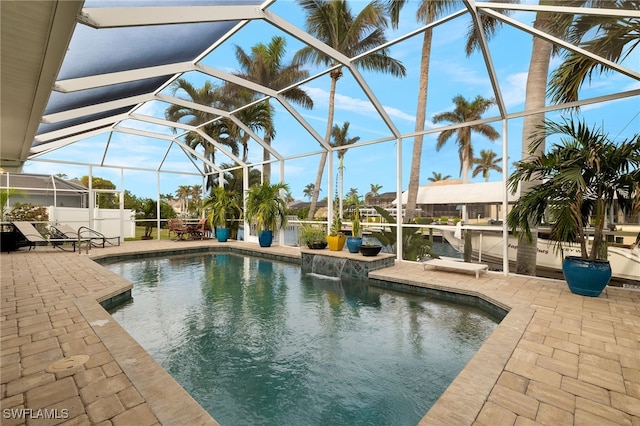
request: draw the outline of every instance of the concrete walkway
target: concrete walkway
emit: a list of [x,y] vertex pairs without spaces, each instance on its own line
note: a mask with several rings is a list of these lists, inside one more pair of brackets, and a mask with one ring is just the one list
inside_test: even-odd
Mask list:
[[[572,295],[563,282],[490,273],[476,280],[474,276],[424,269],[421,265],[403,262],[393,267],[374,272],[372,278],[475,295],[510,311],[508,315],[420,423],[426,425],[640,425],[640,291],[609,287],[598,299]],[[125,243],[119,247],[91,250],[89,254],[67,253],[43,247],[0,255],[1,299],[0,322],[0,380],[2,425],[27,424],[174,425],[217,424],[97,303],[131,289],[131,284],[95,263],[92,258],[122,254],[202,248],[219,244],[214,241],[145,241]],[[287,247],[264,249],[280,257],[300,258],[299,249]],[[230,242],[225,246],[261,251],[257,244]]]

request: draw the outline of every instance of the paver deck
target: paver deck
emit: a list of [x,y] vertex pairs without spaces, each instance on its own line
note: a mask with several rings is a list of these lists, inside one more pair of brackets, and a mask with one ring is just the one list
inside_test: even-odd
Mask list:
[[[400,262],[393,267],[375,271],[372,278],[474,295],[506,309],[510,312],[419,424],[428,425],[640,425],[640,291],[609,287],[598,299],[572,295],[562,281],[490,273],[477,279],[469,275],[423,269],[420,264]],[[89,254],[67,253],[41,247],[0,255],[1,299],[0,322],[0,385],[2,425],[29,424],[172,425],[217,424],[102,308],[98,302],[130,289],[131,284],[94,262],[92,258],[119,254],[190,249],[219,244],[214,241],[145,241],[124,243],[119,247],[91,250]],[[299,249],[287,247],[260,248],[255,244],[231,242],[226,245],[258,251],[263,250],[286,257],[300,257]]]

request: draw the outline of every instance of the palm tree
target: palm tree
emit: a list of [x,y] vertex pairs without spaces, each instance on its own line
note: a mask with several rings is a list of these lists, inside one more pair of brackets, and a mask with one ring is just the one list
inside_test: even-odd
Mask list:
[[[483,135],[492,141],[498,139],[499,134],[491,125],[485,124],[478,124],[470,126],[465,126],[454,129],[445,130],[440,133],[437,140],[436,150],[439,151],[454,134],[459,147],[458,151],[461,164],[460,172],[462,176],[463,183],[468,183],[468,174],[471,160],[474,158],[473,151],[473,147],[471,143],[471,135],[472,131]],[[493,99],[486,99],[478,95],[473,101],[469,102],[463,96],[459,95],[453,98],[455,107],[453,111],[440,113],[433,116],[433,123],[446,122],[453,124],[461,124],[481,119],[483,113],[487,111],[495,102]],[[466,206],[463,204],[462,220],[466,222]]]
[[[499,138],[499,134],[490,124],[476,124],[478,125],[465,126],[454,129],[445,130],[440,133],[437,140],[436,150],[439,151],[454,134],[459,147],[459,157],[461,164],[460,172],[464,183],[468,183],[468,174],[470,163],[473,158],[473,147],[471,143],[471,133],[474,132],[480,133],[492,141]],[[487,111],[496,102],[492,99],[486,99],[481,96],[477,96],[473,101],[469,102],[463,96],[459,95],[453,98],[455,107],[453,111],[440,113],[433,116],[433,123],[447,122],[451,124],[461,124],[481,119],[483,113]]]
[[303,191],[304,196],[310,199],[313,196],[314,188],[315,185],[312,183],[310,183],[306,185]]
[[[640,36],[640,20],[631,18],[607,17],[588,15],[581,15],[576,18],[569,32],[569,41],[587,50],[613,62],[617,62],[629,56],[633,50],[637,47]],[[578,91],[587,78],[591,77],[594,72],[607,72],[608,68],[591,58],[572,51],[566,51],[562,64],[552,73],[549,85],[549,92],[554,103],[566,103],[578,100]],[[640,9],[640,0],[623,0],[615,3],[611,6],[622,9],[636,10]],[[587,41],[583,41],[587,33],[596,33],[595,37]]]
[[472,159],[472,163],[476,165],[472,173],[472,177],[476,177],[480,172],[487,183],[489,180],[489,174],[492,169],[498,172],[502,172],[502,167],[499,165],[503,158],[496,158],[497,154],[491,150],[481,150],[480,157]]
[[[421,55],[421,60],[415,128],[416,134],[414,138],[410,176],[405,210],[404,223],[411,222],[415,215],[420,173],[422,150],[424,135],[418,132],[424,131],[426,116],[426,111],[431,47],[433,35],[431,26],[424,31]],[[463,4],[458,1],[444,1],[422,0],[418,8],[416,16],[417,20],[427,25],[433,23],[437,18],[454,9],[459,7]],[[387,0],[387,5],[393,27],[397,28],[399,20],[400,11],[408,0]]]
[[[373,1],[365,6],[357,16],[353,16],[346,0],[297,0],[306,13],[306,31],[330,47],[350,58],[368,51],[383,44],[387,41],[384,30],[387,26],[387,20],[383,9],[378,1]],[[330,72],[331,84],[325,142],[329,144],[332,133],[335,104],[335,94],[337,81],[343,76],[342,67],[335,59],[312,47],[308,46],[295,53],[294,62],[310,62],[314,64],[322,64],[332,67],[337,66]],[[388,49],[384,48],[376,51],[358,60],[354,65],[364,69],[389,73],[395,77],[406,76],[406,70],[400,62],[388,56]],[[313,218],[315,211],[327,156],[326,148],[321,156],[309,213],[309,220]]]
[[[550,62],[552,55],[558,52],[552,43],[540,37],[533,37],[532,51],[530,60],[525,93],[525,111],[540,109],[545,106]],[[535,29],[547,32],[555,36],[563,37],[570,25],[573,18],[571,14],[542,12],[537,12],[533,25]],[[521,153],[523,159],[530,153],[530,159],[538,158],[545,150],[545,144],[541,143],[535,152],[529,152],[529,147],[537,130],[544,125],[545,113],[525,115],[523,124]],[[537,234],[533,233],[531,243],[526,239],[520,238],[518,244],[516,272],[522,274],[535,275],[537,251]],[[502,23],[494,18],[484,15],[480,15],[487,38],[493,36]],[[475,29],[470,29],[466,50],[468,56],[479,47],[479,39]],[[587,2],[596,4],[602,0],[566,0],[563,5],[570,6],[579,6]],[[556,5],[558,0],[539,0],[539,5]],[[506,0],[517,4],[520,0]]]
[[[350,124],[349,122],[345,122],[341,128],[338,124],[333,126],[332,135],[333,142],[331,144],[332,147],[345,147],[353,144],[360,140],[360,137],[348,138],[348,131]],[[338,150],[339,170],[339,214],[341,219],[343,216],[343,185],[344,163],[344,157],[348,149],[349,148],[343,148]]]
[[432,172],[432,177],[430,177],[429,176],[428,181],[433,182],[435,182],[449,179],[452,176],[448,175],[444,176],[440,173]]
[[[283,59],[286,52],[286,41],[284,37],[274,36],[268,45],[259,43],[252,47],[250,55],[239,46],[235,46],[237,59],[242,71],[235,74],[245,79],[275,90],[280,90],[308,77],[308,71],[300,69],[301,64],[297,63],[283,64]],[[314,103],[303,89],[296,87],[282,93],[283,97],[300,105],[305,108],[312,108]],[[268,182],[270,180],[271,168],[269,151],[265,148],[263,154],[263,179]],[[272,125],[265,128],[264,141],[267,145],[271,145],[271,141],[275,134],[275,130]],[[267,109],[270,109],[270,101],[266,98]]]
[[382,185],[376,184],[370,184],[370,191],[365,194],[365,201],[367,204],[370,203],[371,198],[378,196],[379,194],[380,189],[382,189]]
[[190,201],[189,206],[189,212],[198,215],[200,212],[201,207],[200,204],[201,203],[202,187],[201,185],[194,185],[190,187],[189,192]]
[[187,211],[188,202],[188,198],[191,190],[191,187],[187,185],[182,185],[178,187],[178,189],[174,192],[176,193],[176,197],[180,202],[180,212],[183,213]]
[[[172,83],[171,90],[174,95],[178,92],[185,92],[190,101],[206,106],[218,106],[224,99],[223,94],[218,87],[207,80],[201,88],[196,88],[187,80],[181,78]],[[173,104],[165,110],[165,117],[169,120],[186,124],[193,126],[197,126],[214,118],[211,114],[204,112],[200,110],[186,107],[179,105]],[[236,142],[225,136],[228,132],[224,122],[217,122],[205,125],[202,130],[206,134],[220,143],[228,146],[233,154],[237,155],[238,151],[238,147]],[[185,138],[186,143],[192,148],[202,146],[204,153],[204,157],[209,161],[213,162],[215,158],[214,146],[195,132],[189,132]],[[206,188],[209,189],[213,186],[212,168],[205,163],[204,170],[207,175]]]

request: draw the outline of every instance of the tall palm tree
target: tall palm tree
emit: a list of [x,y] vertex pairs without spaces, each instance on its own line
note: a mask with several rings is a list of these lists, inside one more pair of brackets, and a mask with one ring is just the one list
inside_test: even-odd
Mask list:
[[440,173],[432,172],[432,177],[430,177],[429,176],[428,181],[433,182],[435,182],[449,179],[452,176],[448,175],[444,176]]
[[[424,31],[421,54],[421,59],[417,109],[416,114],[415,131],[420,132],[424,131],[426,116],[426,109],[428,93],[428,86],[431,46],[433,37],[432,28],[430,27]],[[411,166],[404,220],[405,223],[412,221],[415,215],[420,173],[422,150],[424,135],[419,132],[414,137]],[[417,20],[427,25],[433,23],[437,18],[454,9],[462,6],[462,2],[455,0],[438,1],[430,0],[421,0],[416,15]],[[397,28],[399,21],[400,11],[408,0],[387,0],[387,6],[393,27]]]
[[[639,45],[640,33],[640,19],[632,18],[607,17],[588,15],[580,15],[575,20],[569,32],[568,41],[613,62],[618,62],[629,56],[634,49]],[[606,72],[610,69],[591,58],[572,51],[566,51],[561,65],[552,72],[549,84],[549,92],[554,103],[564,103],[578,100],[578,91],[587,78],[591,78],[594,72]],[[640,10],[640,0],[622,0],[612,4],[612,7],[623,9]],[[585,41],[584,40],[587,33],[596,33],[595,37]]]
[[[464,183],[468,183],[468,173],[471,161],[474,157],[473,152],[473,147],[471,143],[471,133],[475,132],[483,135],[492,141],[498,139],[499,134],[490,124],[478,124],[470,126],[465,126],[454,129],[445,130],[440,133],[437,140],[436,150],[439,151],[454,134],[459,148],[458,152],[461,165],[460,172]],[[461,124],[481,119],[483,114],[496,102],[492,99],[487,99],[478,95],[474,100],[470,102],[460,95],[453,97],[453,101],[455,106],[453,111],[440,113],[433,116],[433,123],[446,122],[450,124]]]
[[[185,79],[181,78],[172,83],[171,91],[174,95],[179,92],[184,92],[191,101],[202,105],[215,107],[225,100],[221,89],[208,80],[201,88],[197,88]],[[197,126],[214,118],[211,114],[192,108],[185,107],[180,105],[173,104],[165,110],[165,117],[169,120],[184,123],[193,126]],[[238,154],[237,142],[227,137],[228,131],[225,122],[216,122],[205,125],[202,130],[206,134],[220,143],[229,147],[232,153]],[[185,141],[192,149],[202,145],[205,158],[213,163],[215,159],[215,147],[195,132],[190,132],[185,136]],[[213,185],[212,168],[204,163],[204,170],[207,175],[206,188],[210,189]]]
[[[383,9],[377,1],[369,2],[355,17],[351,12],[346,0],[298,0],[306,15],[306,28],[307,32],[332,48],[350,58],[370,50],[383,44],[387,41],[384,30],[387,26],[387,20]],[[342,67],[335,59],[312,47],[308,46],[295,53],[294,61],[321,64],[332,67],[338,66],[330,72],[331,84],[325,142],[329,144],[333,125],[336,84],[343,74]],[[394,76],[399,77],[407,75],[404,67],[399,61],[388,56],[388,49],[381,49],[358,60],[355,65],[364,69],[389,73]],[[315,211],[328,151],[323,150],[321,156],[308,218],[312,220]]]
[[197,215],[200,213],[201,205],[200,206],[202,191],[202,185],[194,185],[190,187],[189,192],[190,203],[189,204],[189,211]]
[[[445,130],[440,133],[437,140],[436,150],[439,151],[451,137],[455,135],[458,146],[459,157],[461,164],[460,172],[462,176],[463,183],[467,183],[470,163],[474,157],[473,152],[473,147],[471,143],[471,133],[475,132],[483,135],[492,141],[499,138],[499,134],[491,125],[485,124],[478,124],[470,126],[465,126],[454,129]],[[473,101],[469,102],[463,96],[459,95],[453,98],[455,107],[453,111],[440,113],[433,116],[433,123],[447,122],[451,124],[458,124],[471,122],[482,118],[482,114],[488,110],[495,102],[493,99],[486,99],[478,95]],[[462,220],[466,222],[466,206],[463,204]]]
[[[301,69],[301,64],[293,62],[288,64],[282,63],[286,52],[286,38],[275,35],[268,44],[259,43],[252,47],[250,54],[246,52],[239,46],[235,46],[236,56],[241,68],[241,72],[235,74],[245,79],[275,90],[280,90],[308,77],[308,71]],[[309,109],[313,107],[313,101],[303,89],[296,87],[281,94],[284,98]],[[271,167],[269,151],[265,148],[263,154],[263,178],[267,183],[270,179]],[[272,126],[265,128],[264,141],[269,146],[275,134],[275,130]],[[266,98],[267,109],[270,109],[270,101]]]
[[352,138],[348,137],[348,132],[350,124],[349,122],[345,122],[342,127],[337,124],[333,126],[332,133],[332,137],[333,141],[331,143],[332,147],[343,147],[338,152],[339,168],[338,166],[339,174],[339,213],[341,219],[343,216],[343,185],[344,163],[344,157],[348,149],[346,147],[359,141],[361,137],[357,136]]
[[379,194],[380,189],[382,189],[382,185],[376,184],[370,184],[370,191],[365,194],[365,202],[368,203],[370,202],[371,198],[378,196]]
[[[525,111],[536,110],[544,107],[546,103],[546,94],[551,56],[559,52],[552,43],[540,37],[533,37],[532,51],[529,66],[525,92]],[[530,152],[529,147],[538,129],[544,125],[545,113],[525,115],[523,124],[521,154],[523,159],[528,158],[532,160],[540,156],[545,150],[545,144],[541,143],[535,152]],[[555,36],[564,37],[573,19],[572,14],[537,12],[533,25],[535,29],[547,32]],[[522,274],[535,275],[537,252],[537,235],[534,231],[531,239],[519,238],[518,246],[516,272]],[[502,22],[485,15],[480,15],[485,35],[488,39],[496,33]],[[479,38],[474,28],[469,31],[466,49],[467,56],[479,47]],[[608,0],[564,0],[563,5],[576,7],[586,4],[594,5]],[[556,5],[558,0],[539,0],[539,5]],[[513,3],[519,3],[521,0],[503,0]],[[536,183],[532,181],[526,185],[532,186]],[[526,190],[527,186],[522,189]]]
[[496,158],[497,154],[491,150],[481,150],[480,157],[473,158],[472,163],[476,165],[472,172],[472,177],[476,177],[480,172],[487,183],[489,180],[489,175],[491,170],[494,170],[498,172],[502,172],[502,167],[498,164],[500,164],[503,158]]
[[176,191],[175,190],[176,196],[176,197],[180,202],[180,209],[181,213],[183,213],[187,211],[188,203],[188,199],[191,189],[191,187],[187,185],[180,185]]

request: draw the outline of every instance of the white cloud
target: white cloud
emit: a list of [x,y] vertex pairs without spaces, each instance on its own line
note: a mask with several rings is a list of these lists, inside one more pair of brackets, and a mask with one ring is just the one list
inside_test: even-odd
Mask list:
[[[377,115],[378,113],[368,99],[357,98],[337,93],[335,95],[335,106],[336,110],[346,111],[369,117],[373,114]],[[329,100],[329,92],[319,88],[313,87],[304,87],[308,94],[314,99],[314,103],[316,107],[328,108]],[[406,113],[397,108],[382,105],[389,117],[409,121],[415,121],[415,115]]]
[[521,72],[507,75],[505,79],[501,81],[500,89],[501,89],[504,102],[507,107],[523,104],[525,100],[526,88],[526,84],[528,73],[526,72]]

